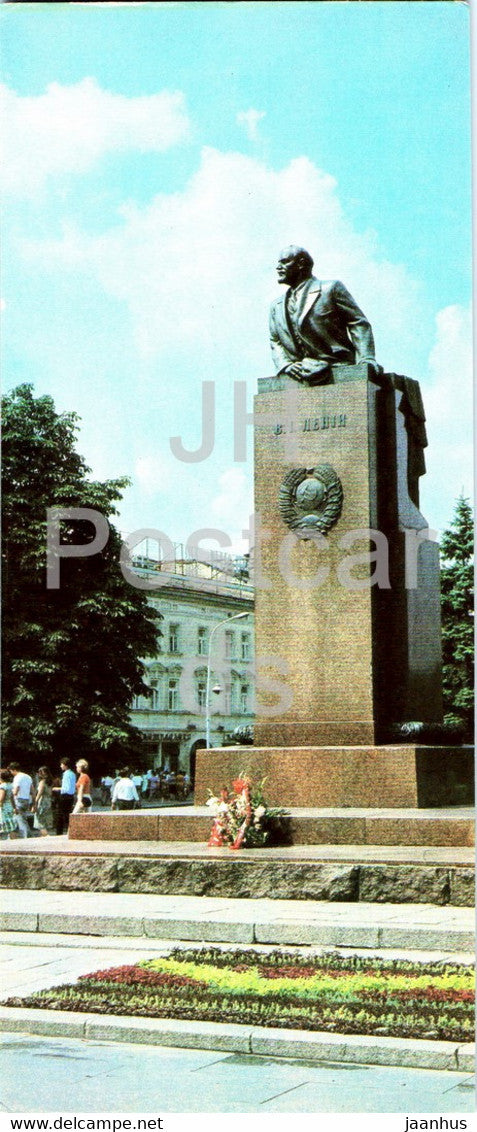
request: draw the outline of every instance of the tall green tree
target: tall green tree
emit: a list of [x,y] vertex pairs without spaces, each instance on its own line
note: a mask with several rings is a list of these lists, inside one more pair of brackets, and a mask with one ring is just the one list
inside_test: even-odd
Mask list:
[[441,543],[442,566],[441,571],[444,712],[449,722],[458,722],[465,725],[467,738],[471,739],[473,735],[474,703],[474,622],[473,557],[473,517],[469,501],[461,495],[456,504],[454,516],[448,529],[444,532]]
[[[113,525],[103,551],[90,556],[60,559],[59,588],[47,588],[46,562],[47,534],[47,508],[90,508],[109,518],[117,513],[116,505],[129,481],[125,478],[96,482],[90,478],[90,470],[75,449],[79,417],[73,412],[58,414],[50,396],[34,397],[31,385],[25,383],[4,398],[3,485],[3,720],[4,745],[7,757],[22,755],[26,760],[51,762],[64,754],[93,758],[93,769],[116,764],[140,747],[140,734],[129,723],[129,708],[133,694],[147,694],[141,658],[156,654],[158,616],[147,602],[146,595],[125,580],[119,566],[121,539]],[[61,543],[91,543],[96,532],[92,522],[65,520],[60,525]]]

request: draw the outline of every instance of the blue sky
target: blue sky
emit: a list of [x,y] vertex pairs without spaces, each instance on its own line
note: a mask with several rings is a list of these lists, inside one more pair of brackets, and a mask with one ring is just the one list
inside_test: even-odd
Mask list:
[[[393,0],[341,3],[188,3],[97,5],[18,4],[1,9],[6,157],[4,248],[4,384],[32,380],[38,393],[51,392],[59,409],[75,409],[83,417],[79,445],[97,477],[130,474],[119,526],[128,532],[144,526],[163,530],[172,541],[184,541],[203,526],[223,530],[238,549],[251,511],[251,463],[233,463],[232,382],[247,382],[250,406],[257,378],[271,372],[267,335],[267,306],[277,292],[274,266],[279,249],[291,242],[303,243],[314,255],[317,275],[342,278],[374,324],[378,360],[387,368],[421,380],[429,426],[428,474],[422,488],[422,510],[434,528],[446,526],[461,488],[471,492],[470,247],[469,11],[463,4]],[[200,443],[201,381],[214,380],[217,388],[217,438],[212,456],[198,465],[181,463],[170,452],[169,437],[178,434],[191,449]]]

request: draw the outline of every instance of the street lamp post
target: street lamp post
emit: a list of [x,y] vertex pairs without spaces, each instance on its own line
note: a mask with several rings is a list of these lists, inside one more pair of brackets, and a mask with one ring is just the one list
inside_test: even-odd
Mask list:
[[221,626],[234,620],[241,619],[248,616],[248,612],[244,612],[230,616],[216,624],[211,631],[209,640],[207,672],[206,695],[206,745],[209,749],[211,745],[210,740],[210,695],[212,642],[215,633]]

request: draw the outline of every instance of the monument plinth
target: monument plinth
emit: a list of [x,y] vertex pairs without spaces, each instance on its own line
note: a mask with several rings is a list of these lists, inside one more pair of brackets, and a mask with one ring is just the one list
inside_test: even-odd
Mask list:
[[392,725],[414,719],[438,722],[442,719],[438,549],[420,534],[428,526],[409,493],[409,486],[417,499],[417,478],[410,446],[408,401],[388,374],[369,381],[367,364],[334,368],[335,384],[303,388],[293,381],[272,392],[273,378],[255,400],[255,510],[259,514],[262,533],[256,581],[256,648],[262,683],[280,675],[287,707],[279,712],[271,695],[268,706],[260,692],[255,737],[257,746],[337,745],[369,745],[389,738]]
[[470,801],[470,750],[394,740],[400,726],[412,720],[439,726],[442,721],[440,608],[438,548],[419,509],[419,476],[423,473],[424,415],[417,381],[385,372],[364,363],[333,367],[333,383],[306,387],[284,376],[260,380],[255,405],[255,511],[260,517],[259,538],[255,549],[257,712],[253,747],[233,747],[197,752],[195,800],[199,803],[245,768],[256,780],[266,776],[268,800],[280,805],[324,808],[377,806],[419,808]]

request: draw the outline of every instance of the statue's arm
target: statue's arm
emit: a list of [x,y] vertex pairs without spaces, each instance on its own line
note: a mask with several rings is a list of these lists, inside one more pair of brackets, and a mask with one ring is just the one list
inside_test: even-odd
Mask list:
[[291,364],[297,361],[297,357],[286,348],[279,334],[277,320],[274,306],[272,306],[270,312],[269,326],[270,334],[270,343],[273,361],[278,374],[285,370]]
[[333,297],[336,305],[343,314],[348,333],[356,352],[356,362],[364,361],[375,362],[375,345],[371,326],[366,317],[344,285],[338,281],[334,284]]

